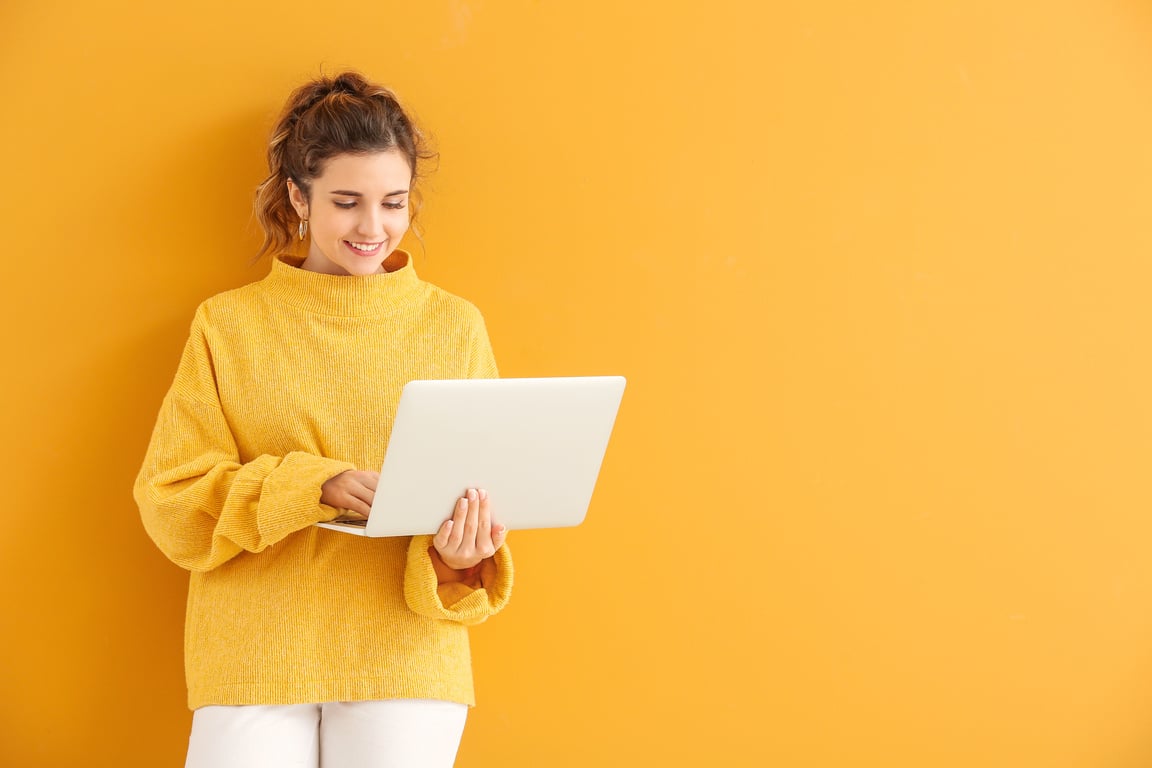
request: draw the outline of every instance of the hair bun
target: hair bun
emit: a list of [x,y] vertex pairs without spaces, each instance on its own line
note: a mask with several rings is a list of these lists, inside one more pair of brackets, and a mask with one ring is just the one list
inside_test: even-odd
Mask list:
[[338,92],[356,95],[361,93],[367,89],[368,83],[364,77],[357,72],[347,71],[339,74],[331,82],[331,92]]

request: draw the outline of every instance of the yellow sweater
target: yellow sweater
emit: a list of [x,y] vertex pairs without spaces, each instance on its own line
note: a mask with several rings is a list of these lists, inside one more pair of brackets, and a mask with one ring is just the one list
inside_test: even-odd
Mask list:
[[294,257],[280,256],[265,279],[209,299],[198,308],[175,380],[163,403],[134,492],[146,529],[161,550],[176,564],[191,571],[185,633],[185,661],[191,709],[210,704],[278,704],[422,697],[474,704],[466,625],[483,621],[506,605],[512,585],[512,563],[506,546],[484,565],[480,590],[456,584],[439,587],[428,554],[431,536],[372,539],[316,528],[313,523],[337,517],[337,509],[319,503],[322,482],[346,469],[379,469],[403,384],[412,379],[496,377],[497,371],[482,318],[474,306],[418,278],[406,253],[396,254],[405,266],[386,274],[361,277],[327,275],[300,270]]

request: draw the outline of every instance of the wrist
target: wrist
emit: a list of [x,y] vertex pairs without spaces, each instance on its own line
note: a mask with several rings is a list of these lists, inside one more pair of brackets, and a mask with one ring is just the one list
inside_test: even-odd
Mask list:
[[439,584],[454,582],[461,582],[473,586],[479,586],[479,576],[483,560],[471,566],[463,568],[455,568],[444,561],[437,550],[433,547],[429,547],[428,553]]

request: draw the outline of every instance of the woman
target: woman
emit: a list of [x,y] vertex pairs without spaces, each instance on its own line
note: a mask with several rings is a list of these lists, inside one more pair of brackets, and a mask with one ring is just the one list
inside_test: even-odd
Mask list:
[[[134,492],[147,531],[167,557],[191,572],[185,634],[185,663],[193,721],[187,766],[451,766],[473,696],[466,626],[483,621],[507,604],[513,569],[501,526],[493,525],[486,492],[466,489],[436,536],[372,539],[317,528],[314,523],[343,517],[366,518],[402,385],[411,379],[496,377],[497,371],[482,317],[473,305],[417,278],[408,253],[396,248],[410,223],[409,212],[420,161],[428,157],[417,129],[389,91],[352,72],[307,83],[292,94],[273,132],[268,152],[270,174],[257,191],[256,210],[273,263],[267,278],[206,300],[198,309],[174,382],[164,401]],[[291,244],[307,242],[304,254],[292,254]]]

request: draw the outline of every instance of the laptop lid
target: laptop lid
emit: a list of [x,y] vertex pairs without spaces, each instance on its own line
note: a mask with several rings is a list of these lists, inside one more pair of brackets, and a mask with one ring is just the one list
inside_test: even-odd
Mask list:
[[375,537],[434,533],[451,516],[456,500],[469,488],[485,488],[489,493],[494,521],[511,530],[579,525],[585,518],[625,386],[623,376],[439,380],[418,380],[407,383],[402,392],[367,525],[324,524],[320,526]]

